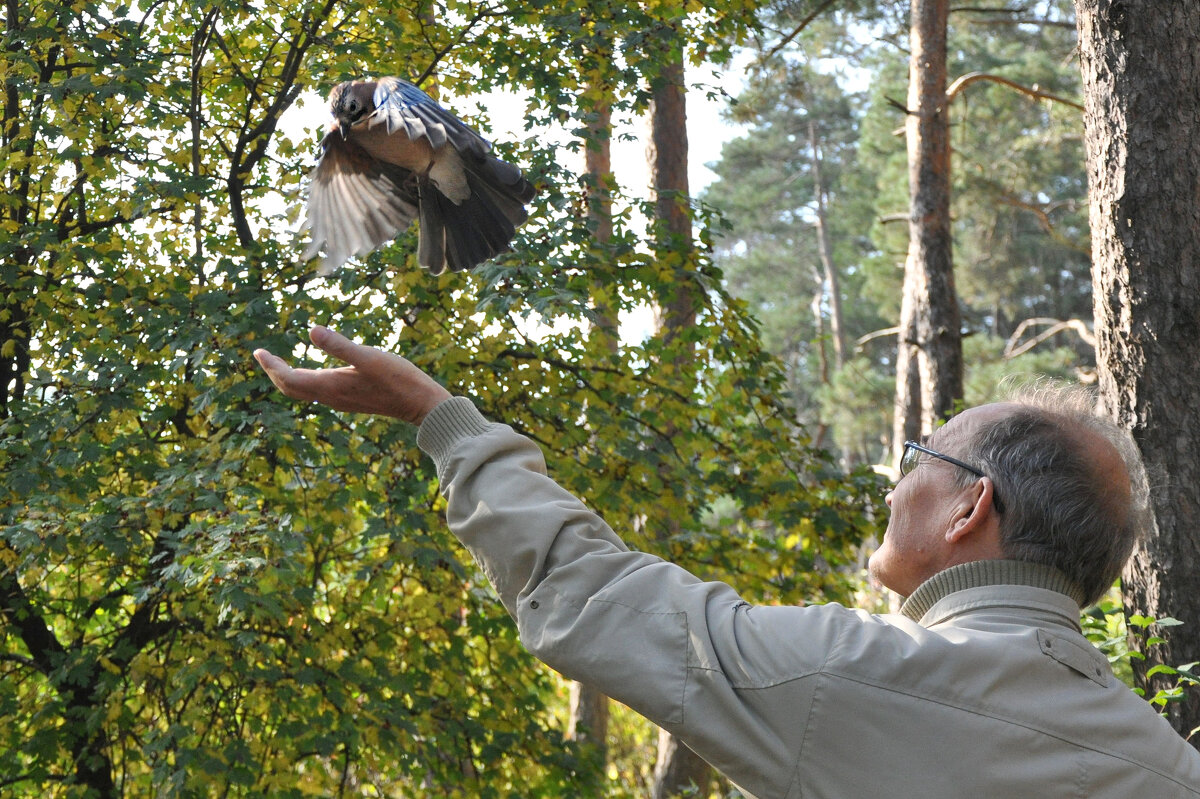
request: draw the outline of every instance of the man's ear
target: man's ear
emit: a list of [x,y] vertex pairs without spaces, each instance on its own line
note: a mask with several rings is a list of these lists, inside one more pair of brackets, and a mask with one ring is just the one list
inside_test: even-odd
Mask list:
[[956,501],[955,512],[950,528],[946,531],[946,541],[953,543],[958,543],[981,528],[991,516],[993,509],[992,504],[994,489],[991,479],[985,476],[972,483],[960,496]]

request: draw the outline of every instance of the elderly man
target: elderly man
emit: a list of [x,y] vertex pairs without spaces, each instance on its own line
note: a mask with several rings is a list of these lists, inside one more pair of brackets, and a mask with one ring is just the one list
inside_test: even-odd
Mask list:
[[295,369],[261,349],[254,355],[283,393],[343,410],[387,415],[419,425],[418,444],[437,463],[450,527],[480,563],[533,654],[571,678],[590,683],[674,733],[745,791],[762,799],[845,797],[1013,799],[1029,797],[1200,799],[1200,755],[1113,675],[1106,660],[1079,632],[1080,606],[1094,602],[1116,578],[1147,518],[1144,474],[1134,445],[1122,431],[1078,409],[1011,403],[983,406],[955,416],[925,443],[906,445],[901,478],[887,499],[892,513],[883,544],[871,559],[871,571],[884,585],[908,597],[899,616],[879,616],[834,605],[803,607],[752,606],[723,584],[706,583],[662,559],[629,550],[600,518],[547,477],[541,453],[531,441],[482,417],[468,399],[452,395],[409,362],[319,327],[312,330],[313,343],[349,366],[322,370]]

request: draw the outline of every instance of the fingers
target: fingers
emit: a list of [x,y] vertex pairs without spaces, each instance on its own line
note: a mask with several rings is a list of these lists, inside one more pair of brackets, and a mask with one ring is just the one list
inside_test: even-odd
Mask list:
[[326,353],[350,365],[361,367],[369,367],[379,352],[373,348],[359,344],[333,330],[321,325],[314,325],[310,330],[310,339],[314,345]]
[[294,376],[297,371],[281,358],[262,348],[253,351],[253,356],[267,374],[272,383],[283,393],[294,398],[302,398],[299,388],[295,383]]
[[264,349],[260,348],[253,351],[253,356],[269,377],[276,386],[282,389],[281,382],[282,376],[291,368],[283,359]]
[[253,351],[253,355],[256,360],[268,374],[283,368],[287,368],[287,364],[280,358],[271,353],[265,349],[260,348]]
[[261,348],[254,351],[254,357],[280,392],[294,399],[316,401],[337,410],[384,415],[419,424],[431,408],[451,395],[445,388],[400,356],[357,343],[323,326],[314,326],[309,333],[313,344],[334,358],[346,362],[347,366],[316,369],[294,368],[283,359]]
[[356,346],[353,342],[335,331],[321,325],[313,325],[309,332],[311,342],[325,352],[347,362],[353,357],[353,351]]

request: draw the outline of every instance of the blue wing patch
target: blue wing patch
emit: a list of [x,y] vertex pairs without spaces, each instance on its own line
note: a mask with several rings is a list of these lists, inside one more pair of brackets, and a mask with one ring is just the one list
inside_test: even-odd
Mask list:
[[443,108],[427,94],[413,84],[395,77],[379,78],[373,97],[376,109],[369,124],[374,125],[382,122],[386,124],[389,135],[401,129],[410,140],[424,136],[436,151],[449,141],[460,153],[467,153],[481,158],[486,156],[491,148],[490,143]]

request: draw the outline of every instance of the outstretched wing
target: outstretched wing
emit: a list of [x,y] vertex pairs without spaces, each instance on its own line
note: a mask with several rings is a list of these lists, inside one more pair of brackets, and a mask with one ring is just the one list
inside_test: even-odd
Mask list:
[[409,139],[426,138],[436,151],[448,142],[461,154],[483,159],[490,153],[490,143],[414,85],[396,77],[386,77],[378,80],[373,97],[375,109],[369,121],[369,125],[386,124],[389,135],[401,129]]
[[410,171],[372,158],[363,149],[334,129],[322,139],[323,153],[312,177],[308,193],[306,220],[303,228],[311,230],[312,240],[302,257],[306,261],[323,250],[325,255],[318,269],[318,274],[327,275],[351,257],[367,253],[388,241],[407,228],[418,215],[418,199],[416,183]]

